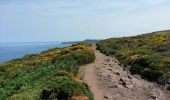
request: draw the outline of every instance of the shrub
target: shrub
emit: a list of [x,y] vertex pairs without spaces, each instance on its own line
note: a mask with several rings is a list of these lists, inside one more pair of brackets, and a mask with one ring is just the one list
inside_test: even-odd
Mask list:
[[[89,87],[84,86],[83,84],[76,81],[68,77],[64,76],[59,76],[61,77],[57,77],[47,82],[43,89],[41,93],[41,99],[45,100],[50,99],[66,100],[68,100],[73,96],[79,96],[83,95],[90,96],[86,94],[88,93],[85,93],[85,91],[91,93],[88,88]],[[94,98],[88,97],[92,99]]]
[[131,73],[134,74],[142,74],[142,72],[144,69],[145,68],[137,64],[134,64],[130,69]]
[[156,81],[155,80],[157,81],[159,77],[161,77],[163,74],[163,72],[159,70],[152,70],[148,68],[145,68],[142,74],[142,77],[152,81]]

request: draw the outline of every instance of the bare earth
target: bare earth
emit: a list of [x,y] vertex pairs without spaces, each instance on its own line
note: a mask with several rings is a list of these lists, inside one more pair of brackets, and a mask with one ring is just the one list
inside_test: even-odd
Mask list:
[[106,56],[95,49],[95,45],[93,48],[96,56],[96,59],[94,63],[82,66],[80,69],[80,70],[84,75],[84,80],[90,87],[92,92],[93,92],[95,100],[170,100],[170,92],[164,89],[160,86],[155,83],[152,83],[147,81],[140,78],[140,76],[135,75],[131,75],[129,71],[128,70],[123,68],[115,58]]

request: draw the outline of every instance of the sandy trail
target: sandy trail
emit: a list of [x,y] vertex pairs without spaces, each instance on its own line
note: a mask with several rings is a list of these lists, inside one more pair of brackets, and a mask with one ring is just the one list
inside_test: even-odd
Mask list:
[[96,56],[96,59],[94,63],[85,65],[80,68],[80,70],[83,74],[84,76],[84,80],[90,87],[94,95],[95,100],[170,100],[170,92],[166,90],[165,90],[160,86],[154,83],[149,82],[140,78],[140,76],[135,75],[131,75],[128,70],[124,69],[115,58],[106,56],[95,49],[95,46],[93,46],[94,51]]

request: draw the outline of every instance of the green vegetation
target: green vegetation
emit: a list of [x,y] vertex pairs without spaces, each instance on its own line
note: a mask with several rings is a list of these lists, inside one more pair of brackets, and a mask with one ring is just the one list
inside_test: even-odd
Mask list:
[[170,31],[168,30],[164,31],[156,32],[148,34],[147,34],[131,37],[113,38],[105,40],[100,41],[97,45],[97,49],[99,49],[99,50],[107,55],[114,55],[120,62],[124,64],[124,66],[131,66],[130,69],[133,74],[140,74],[142,77],[151,81],[155,81],[159,83],[164,85],[167,84],[170,77]]
[[89,98],[89,100],[93,100],[93,96],[88,86],[88,85],[81,80],[80,79],[78,72],[79,68],[80,65],[90,63],[94,61],[95,60],[95,56],[93,50],[90,48],[91,44],[87,44],[83,43],[85,44],[79,44],[64,48],[58,49],[60,48],[54,48],[43,52],[39,54],[37,54],[27,55],[22,58],[13,60],[0,65],[0,99],[3,100],[9,99],[10,100],[27,100],[52,99],[65,100],[69,99],[74,96],[85,96]]

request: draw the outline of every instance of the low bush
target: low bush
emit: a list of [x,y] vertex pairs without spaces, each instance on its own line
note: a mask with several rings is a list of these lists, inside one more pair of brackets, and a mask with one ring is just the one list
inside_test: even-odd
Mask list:
[[142,77],[147,79],[151,81],[155,81],[156,80],[157,81],[163,74],[163,72],[159,70],[152,70],[148,68],[145,68],[142,73]]
[[76,96],[81,96],[85,95],[89,97],[89,100],[93,100],[93,98],[92,94],[90,95],[86,93],[91,93],[88,86],[76,81],[72,79],[67,76],[60,76],[58,77],[57,77],[53,79],[48,81],[45,85],[41,93],[41,99],[44,100],[50,99],[65,100],[69,100],[71,97]]

